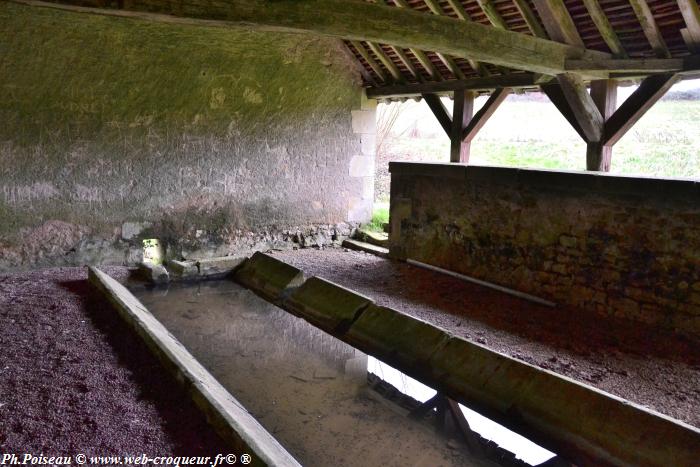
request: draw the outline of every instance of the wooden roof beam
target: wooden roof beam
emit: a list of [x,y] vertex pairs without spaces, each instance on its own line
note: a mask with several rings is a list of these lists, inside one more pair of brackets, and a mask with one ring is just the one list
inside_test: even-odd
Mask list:
[[491,0],[476,0],[481,8],[489,21],[494,27],[502,29],[507,29],[507,25]]
[[667,46],[664,40],[651,10],[646,0],[629,0],[630,3],[642,27],[644,33],[652,48],[658,57],[663,58],[670,58],[671,56]]
[[616,57],[621,58],[627,57],[627,54],[622,44],[610,23],[599,3],[598,0],[582,0],[586,8],[601,36],[610,50]]
[[528,27],[534,36],[546,39],[548,38],[547,34],[542,26],[531,8],[526,0],[514,0],[516,7],[520,13]]
[[361,56],[374,72],[383,82],[388,83],[390,82],[389,78],[381,67],[368,52],[360,41],[350,41],[350,43],[353,47]]
[[[180,23],[201,20],[211,20],[197,23],[225,27],[229,25],[243,25],[264,30],[284,32],[305,32],[352,40],[370,41],[407,48],[416,48],[544,74],[555,74],[563,72],[565,59],[605,57],[609,55],[492,27],[441,16],[423,14],[413,10],[393,8],[365,2],[342,0],[296,0],[292,2],[271,2],[263,0],[230,0],[213,3],[207,0],[191,0],[185,3],[175,0],[142,0],[137,4],[129,5],[134,11],[88,8],[27,0],[20,3],[98,14],[122,16],[170,22],[181,17]],[[178,12],[176,17],[160,13]],[[80,0],[62,0],[67,3]]]
[[700,55],[693,55],[682,58],[653,59],[614,59],[592,60],[566,60],[565,67],[567,71],[585,75],[594,75],[599,73],[611,75],[618,73],[622,73],[631,74],[635,73],[648,75],[662,73],[675,72],[684,75],[696,73],[700,71]]

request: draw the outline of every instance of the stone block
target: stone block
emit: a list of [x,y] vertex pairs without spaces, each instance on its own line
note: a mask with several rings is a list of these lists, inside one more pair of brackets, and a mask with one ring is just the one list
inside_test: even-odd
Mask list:
[[126,222],[122,224],[121,231],[121,235],[122,239],[127,240],[132,240],[138,237],[143,231],[152,226],[152,222]]
[[302,317],[311,323],[331,333],[341,333],[348,328],[362,310],[373,304],[371,299],[319,277],[312,277],[306,281],[298,288],[293,291],[283,302],[283,306],[290,311]]
[[278,303],[283,297],[283,295],[288,289],[300,286],[304,281],[303,272],[296,268],[268,255],[258,252],[256,252],[250,259],[246,260],[243,264],[234,274],[235,280],[245,286],[251,289],[268,300]]
[[366,156],[353,156],[350,161],[349,170],[349,175],[352,177],[372,177],[374,174],[374,158]]
[[428,367],[428,363],[432,355],[449,339],[450,335],[445,331],[421,320],[392,309],[375,305],[371,305],[363,311],[344,336],[344,339],[361,349],[365,349],[390,364],[419,377],[424,374]]
[[361,151],[362,155],[367,156],[374,157],[376,153],[376,136],[373,134],[364,134],[360,136],[361,147]]
[[378,103],[379,102],[375,99],[368,98],[364,92],[363,93],[361,97],[361,110],[370,110],[374,111],[377,107]]
[[363,199],[355,197],[351,197],[348,202],[348,222],[358,222],[362,223],[369,222],[372,216],[372,210],[373,200],[369,199]]
[[357,134],[376,134],[376,114],[374,110],[355,110],[351,112],[353,132]]
[[167,284],[170,280],[169,273],[163,265],[158,264],[146,263],[143,262],[138,264],[138,273],[141,278],[155,284]]
[[168,260],[166,266],[172,278],[181,280],[198,278],[199,274],[199,270],[196,261],[190,261],[186,260],[182,261],[178,260]]
[[374,181],[374,177],[363,177],[362,180],[362,199],[367,199],[374,200],[374,190],[375,186]]
[[226,256],[224,257],[220,257],[201,259],[197,261],[197,265],[200,276],[223,276],[231,273],[241,266],[248,257],[242,256]]

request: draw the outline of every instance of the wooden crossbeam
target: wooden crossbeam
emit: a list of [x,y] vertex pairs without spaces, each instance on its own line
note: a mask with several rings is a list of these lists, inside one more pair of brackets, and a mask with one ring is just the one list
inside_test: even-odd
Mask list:
[[566,7],[562,0],[534,0],[534,4],[543,22],[544,27],[551,39],[559,42],[573,45],[584,48],[584,44]]
[[614,113],[606,123],[603,141],[606,145],[613,145],[619,141],[624,135],[681,77],[677,74],[662,74],[660,75],[653,75],[643,80],[637,90],[631,94],[628,98]]
[[511,92],[511,88],[499,88],[493,92],[487,101],[466,125],[463,129],[461,135],[461,140],[471,143],[471,142],[493,114]]
[[646,0],[629,0],[630,3],[642,27],[644,33],[652,48],[658,57],[663,58],[668,58],[671,56],[667,46],[663,38],[659,28],[651,10]]
[[626,57],[627,54],[622,44],[610,23],[605,13],[597,0],[582,0],[588,12],[601,35],[601,36],[611,51],[616,57]]
[[626,73],[637,72],[650,74],[668,72],[673,72],[690,71],[691,67],[696,65],[689,60],[690,56],[685,58],[649,59],[614,59],[592,60],[583,61],[579,60],[567,60],[565,66],[567,71],[573,72],[590,73],[588,72]]
[[453,80],[436,83],[430,82],[415,84],[396,85],[368,88],[366,92],[368,97],[373,98],[398,98],[419,96],[423,94],[449,93],[458,90],[474,90],[482,91],[495,89],[504,87],[513,88],[534,88],[541,84],[540,80],[544,78],[540,75],[529,73],[514,73],[504,76],[494,76],[486,78],[473,78],[462,80]]

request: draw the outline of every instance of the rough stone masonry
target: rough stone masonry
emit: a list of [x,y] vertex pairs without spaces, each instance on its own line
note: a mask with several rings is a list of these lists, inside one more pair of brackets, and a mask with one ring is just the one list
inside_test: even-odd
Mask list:
[[100,264],[132,264],[140,259],[142,238],[160,238],[170,258],[216,256],[274,247],[322,245],[340,240],[371,216],[374,145],[374,102],[364,99],[358,72],[339,41],[303,35],[255,32],[240,28],[222,28],[166,24],[29,7],[6,2],[0,3],[0,250],[0,271],[55,265]]
[[617,316],[694,336],[700,338],[700,182],[627,177],[598,174],[439,164],[391,163],[391,222],[390,251],[393,256],[417,260],[546,298],[585,312]]

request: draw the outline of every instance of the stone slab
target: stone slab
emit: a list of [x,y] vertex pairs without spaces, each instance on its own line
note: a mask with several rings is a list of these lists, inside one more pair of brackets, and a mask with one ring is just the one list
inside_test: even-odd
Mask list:
[[205,415],[209,423],[231,448],[233,452],[240,453],[246,452],[252,455],[252,465],[266,466],[298,467],[300,465],[259,423],[184,347],[125,287],[99,269],[89,267],[89,282],[96,289],[111,303],[122,318],[139,336],[153,353],[175,377],[178,382],[187,390],[195,403]]
[[224,276],[230,274],[240,267],[248,258],[244,256],[227,256],[223,257],[220,257],[197,260],[197,265],[200,276],[208,277],[217,276]]
[[360,241],[351,239],[347,239],[343,241],[342,246],[346,248],[369,253],[374,254],[378,256],[385,257],[389,257],[389,249],[383,247]]
[[246,260],[243,264],[234,274],[235,280],[245,286],[251,289],[265,298],[275,303],[279,303],[284,298],[283,295],[287,289],[300,286],[304,281],[304,277],[302,271],[277,259],[263,253],[256,252],[250,259]]
[[199,269],[196,261],[188,261],[168,260],[167,264],[167,268],[172,278],[181,280],[194,279],[199,278]]
[[299,288],[295,289],[283,303],[284,308],[298,315],[320,328],[334,334],[341,333],[351,325],[361,311],[373,303],[371,299],[334,283],[318,277],[312,277],[304,282]]
[[158,265],[150,263],[141,262],[138,266],[138,275],[145,280],[155,284],[165,284],[170,281],[170,277],[168,272],[163,265]]
[[371,305],[361,313],[360,317],[356,320],[345,334],[344,339],[361,349],[379,358],[409,374],[420,377],[426,373],[431,356],[451,338],[449,333],[428,323],[390,308],[375,305]]
[[453,337],[433,354],[429,364],[432,373],[430,377],[438,387],[451,397],[465,403],[495,420],[528,436],[553,451],[566,454],[568,460],[578,465],[643,465],[648,466],[693,465],[700,449],[700,430],[691,426],[576,381],[514,359],[460,338]]

